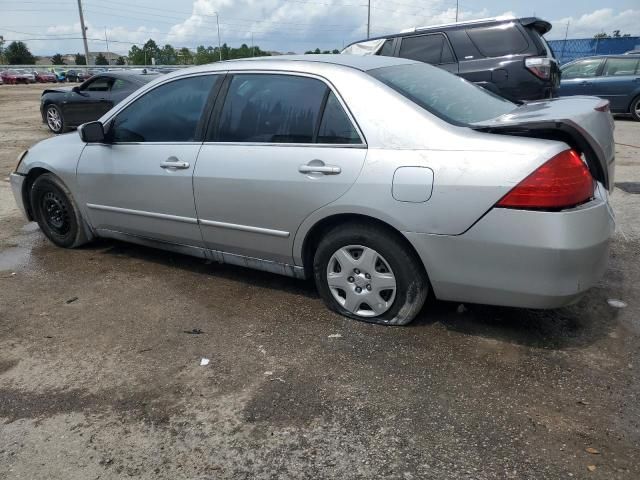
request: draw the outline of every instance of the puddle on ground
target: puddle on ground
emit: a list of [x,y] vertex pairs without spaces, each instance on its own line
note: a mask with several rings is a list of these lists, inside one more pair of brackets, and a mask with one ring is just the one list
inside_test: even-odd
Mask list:
[[33,250],[35,243],[40,237],[39,235],[32,235],[40,230],[36,222],[30,222],[20,229],[26,234],[11,239],[19,245],[0,250],[0,272],[16,270],[27,265],[31,259]]

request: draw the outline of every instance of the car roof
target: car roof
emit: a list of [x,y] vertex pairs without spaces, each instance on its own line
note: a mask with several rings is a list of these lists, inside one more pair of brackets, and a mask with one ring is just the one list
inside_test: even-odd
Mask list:
[[341,68],[351,68],[365,72],[374,69],[398,65],[415,64],[420,62],[401,58],[372,55],[368,56],[340,54],[308,54],[304,55],[284,55],[265,57],[256,57],[218,62],[182,69],[166,74],[167,77],[176,77],[186,73],[217,71],[258,69],[266,68],[272,70],[290,70],[298,64],[307,68],[316,64],[320,64],[328,66],[335,66]]
[[472,27],[478,27],[490,25],[494,25],[512,22],[517,22],[525,26],[532,26],[542,34],[547,33],[552,27],[550,23],[537,17],[522,17],[518,18],[513,16],[502,16],[497,17],[444,24],[430,26],[416,27],[402,30],[401,32],[363,39],[351,43],[345,47],[364,42],[374,40],[390,39],[409,35],[436,32],[442,32]]

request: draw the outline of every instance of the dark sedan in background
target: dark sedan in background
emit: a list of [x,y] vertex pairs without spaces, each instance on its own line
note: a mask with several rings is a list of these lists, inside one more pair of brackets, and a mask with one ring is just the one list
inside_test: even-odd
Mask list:
[[558,96],[588,95],[600,97],[609,100],[611,113],[630,114],[635,120],[640,121],[640,55],[611,55],[609,56],[598,56],[583,58],[569,63],[562,66],[562,78]]
[[157,76],[123,72],[109,72],[94,76],[79,86],[44,89],[41,98],[41,112],[43,120],[52,132],[58,134],[87,122],[96,120],[131,93]]

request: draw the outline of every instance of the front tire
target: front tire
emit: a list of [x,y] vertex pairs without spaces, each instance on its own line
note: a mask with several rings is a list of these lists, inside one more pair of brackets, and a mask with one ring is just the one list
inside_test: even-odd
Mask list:
[[636,121],[640,121],[640,96],[638,96],[632,101],[630,111],[632,118]]
[[46,106],[45,113],[46,122],[49,129],[55,134],[59,134],[63,133],[67,130],[65,123],[64,118],[60,109],[56,105],[50,104]]
[[321,240],[314,257],[314,277],[319,294],[330,309],[349,318],[367,322],[388,325],[405,325],[411,322],[420,311],[427,297],[429,283],[421,262],[403,239],[397,234],[371,224],[362,223],[346,226],[342,225],[332,230]]
[[75,248],[87,242],[88,238],[84,228],[84,224],[80,213],[72,197],[71,193],[67,188],[55,175],[48,173],[36,178],[30,190],[30,204],[33,215],[43,233],[51,242],[60,247],[67,248]]

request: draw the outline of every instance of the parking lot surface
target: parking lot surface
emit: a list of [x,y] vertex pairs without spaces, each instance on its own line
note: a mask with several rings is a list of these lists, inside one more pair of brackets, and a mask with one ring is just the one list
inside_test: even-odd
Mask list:
[[[429,301],[415,323],[399,329],[350,321],[326,310],[312,284],[256,271],[208,263],[201,260],[114,241],[99,241],[78,250],[60,250],[45,240],[35,224],[26,224],[17,210],[6,179],[19,152],[49,134],[37,111],[41,86],[0,86],[0,479],[238,479],[313,478],[556,479],[561,478],[640,479],[640,196],[616,188],[612,200],[619,227],[612,242],[609,268],[602,282],[574,306],[553,311],[537,311]],[[617,182],[640,182],[640,122],[616,120]],[[623,309],[609,305],[611,299],[626,302]]]

